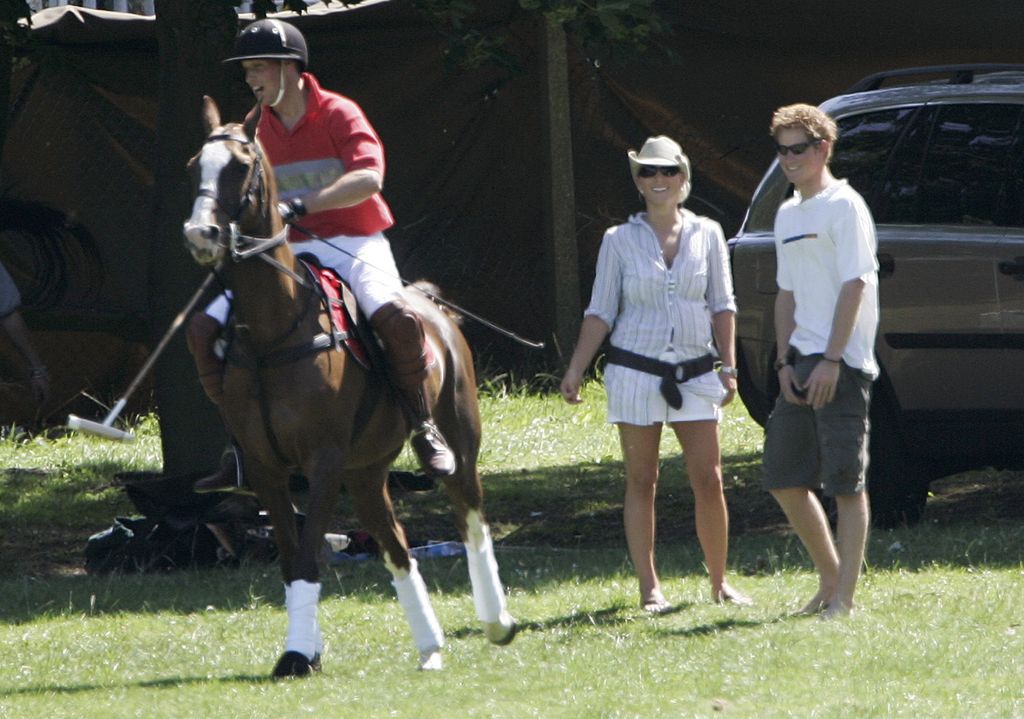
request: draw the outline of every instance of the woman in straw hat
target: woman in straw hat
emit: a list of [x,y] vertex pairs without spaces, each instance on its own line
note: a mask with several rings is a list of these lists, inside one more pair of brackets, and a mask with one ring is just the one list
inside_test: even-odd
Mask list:
[[709,573],[713,601],[749,604],[750,600],[725,582],[728,541],[728,514],[724,496],[718,430],[723,407],[733,400],[736,390],[734,333],[735,305],[723,232],[718,223],[682,208],[691,188],[690,162],[677,143],[666,136],[649,137],[639,152],[627,153],[633,179],[646,207],[623,224],[608,229],[602,241],[591,301],[584,317],[577,344],[559,388],[568,404],[579,403],[583,373],[610,334],[604,378],[608,400],[608,422],[618,425],[626,473],[624,524],[629,553],[639,578],[642,608],[661,613],[671,607],[662,593],[655,563],[655,502],[662,426],[668,423],[682,446],[694,495],[696,528]]

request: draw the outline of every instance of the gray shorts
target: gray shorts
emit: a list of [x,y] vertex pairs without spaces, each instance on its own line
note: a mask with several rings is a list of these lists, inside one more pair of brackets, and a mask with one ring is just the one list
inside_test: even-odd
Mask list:
[[[762,484],[767,490],[803,487],[822,490],[828,496],[857,494],[865,490],[868,459],[869,410],[872,380],[859,371],[841,363],[836,396],[831,403],[816,411],[808,406],[791,404],[780,394],[767,423],[762,465]],[[794,366],[795,374],[801,382],[805,381],[822,355],[797,356]]]

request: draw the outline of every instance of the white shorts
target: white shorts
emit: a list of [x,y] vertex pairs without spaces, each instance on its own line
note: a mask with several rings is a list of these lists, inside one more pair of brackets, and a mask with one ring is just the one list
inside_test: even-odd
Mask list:
[[[369,318],[381,307],[402,297],[403,284],[397,269],[388,240],[381,232],[368,237],[338,236],[322,241],[289,242],[290,246],[295,253],[308,253],[314,255],[323,266],[334,269],[349,285],[364,314]],[[226,324],[230,308],[230,293],[225,293],[212,301],[204,311],[222,325]]]
[[608,404],[608,423],[624,423],[642,426],[663,423],[712,420],[720,421],[722,414],[721,404],[727,392],[716,372],[708,372],[678,386],[682,397],[682,406],[678,409],[672,408],[660,393],[660,377],[616,364],[607,364],[603,372]]

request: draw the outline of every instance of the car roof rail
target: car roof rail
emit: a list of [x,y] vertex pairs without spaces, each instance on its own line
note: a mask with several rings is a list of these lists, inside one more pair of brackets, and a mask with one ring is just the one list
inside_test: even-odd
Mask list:
[[846,94],[876,90],[880,88],[884,82],[890,79],[902,77],[926,75],[949,75],[949,84],[969,84],[973,82],[976,74],[998,72],[1014,71],[1024,74],[1024,64],[1007,64],[990,63],[986,64],[960,64],[927,66],[892,70],[875,73],[856,82],[847,90]]

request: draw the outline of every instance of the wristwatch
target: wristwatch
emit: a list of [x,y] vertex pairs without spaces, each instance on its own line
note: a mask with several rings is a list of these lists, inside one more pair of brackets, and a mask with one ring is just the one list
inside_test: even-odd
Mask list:
[[717,370],[722,374],[734,377],[734,378],[738,377],[738,372],[736,367],[725,365],[721,365]]
[[773,365],[774,371],[778,372],[784,367],[790,364],[788,356],[783,356],[783,357],[776,359]]

